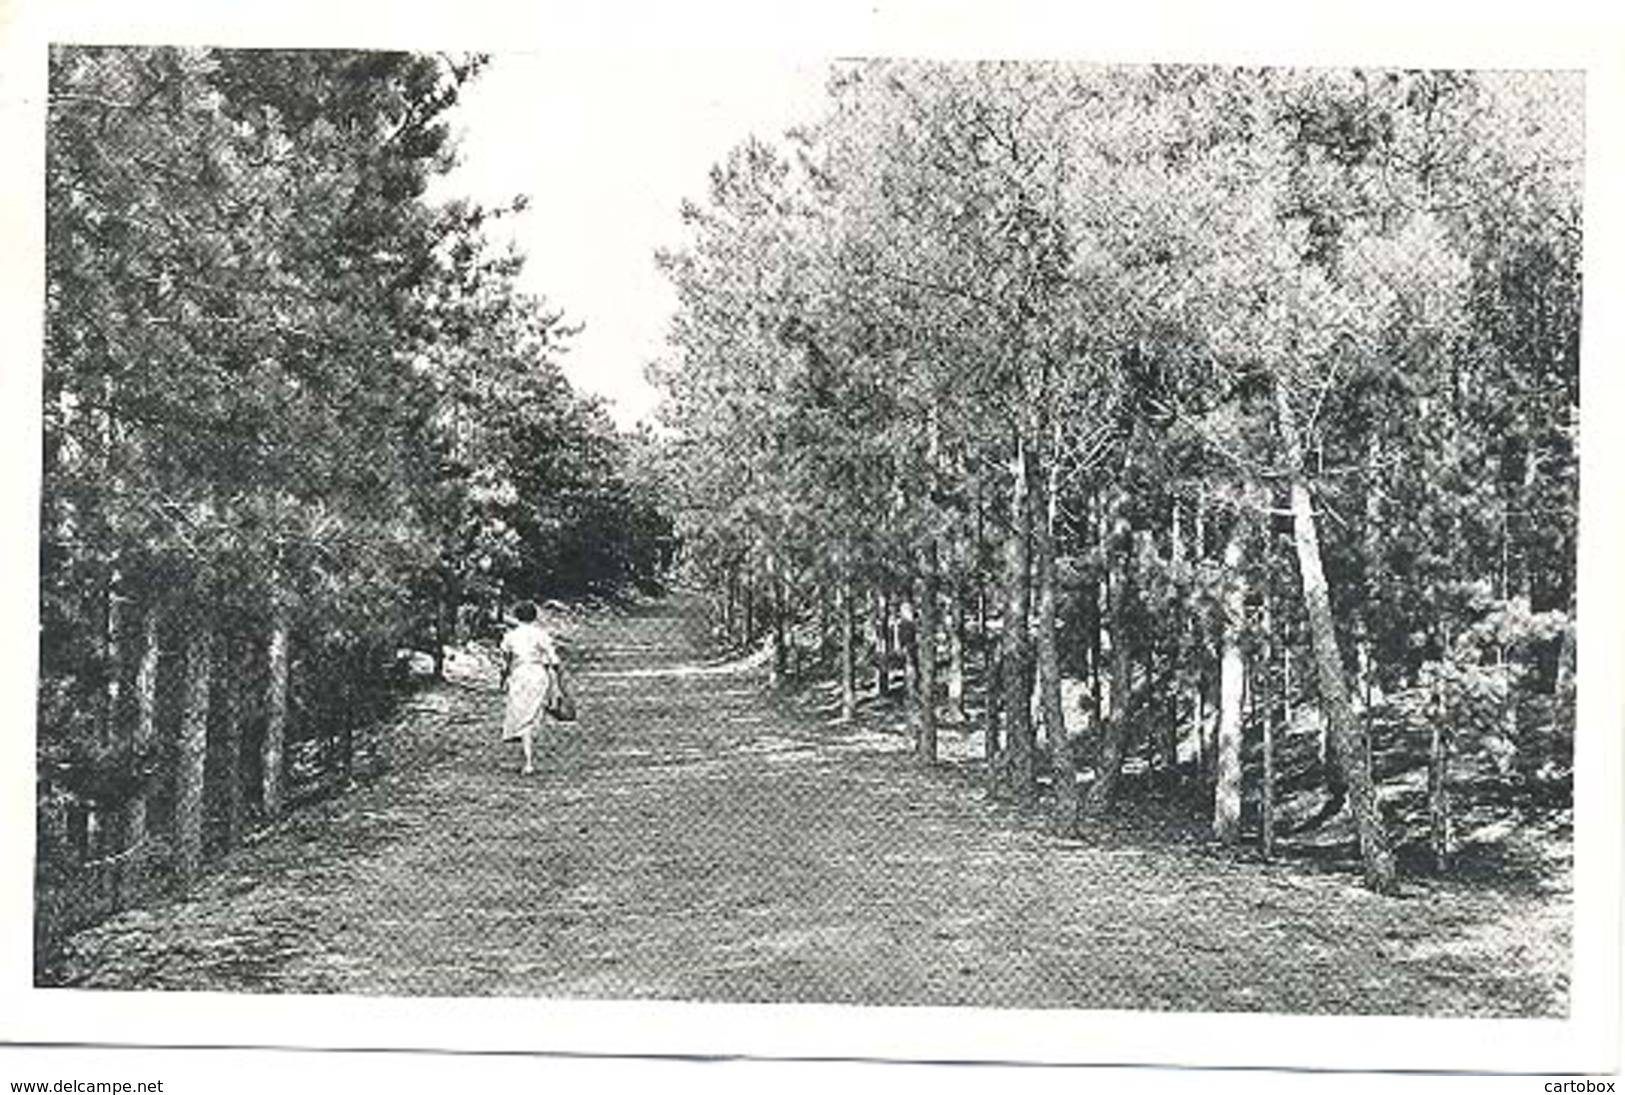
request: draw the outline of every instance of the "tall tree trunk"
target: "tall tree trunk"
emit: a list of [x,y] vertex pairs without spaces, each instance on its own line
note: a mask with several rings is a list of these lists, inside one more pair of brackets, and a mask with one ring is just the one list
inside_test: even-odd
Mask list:
[[849,722],[855,717],[856,697],[856,626],[854,596],[854,585],[849,570],[843,577],[839,599],[841,658],[840,674],[841,692],[841,722]]
[[[1516,572],[1515,581],[1516,593],[1533,607],[1535,603],[1532,559],[1534,523],[1526,513],[1518,522],[1520,544],[1516,551]],[[1536,415],[1524,415],[1525,426],[1524,460],[1522,471],[1522,494],[1518,502],[1519,509],[1527,511],[1536,496],[1537,476],[1540,460],[1539,435],[1534,426]]]
[[1282,731],[1283,740],[1289,738],[1295,721],[1295,709],[1293,695],[1293,677],[1292,668],[1293,636],[1291,629],[1286,626],[1287,621],[1283,611],[1282,623],[1283,629],[1280,643]]
[[[1197,623],[1192,621],[1193,655],[1197,662],[1192,700],[1195,747],[1198,759],[1197,769],[1201,780],[1210,782],[1213,770],[1214,751],[1210,748],[1208,725],[1210,720],[1206,708],[1211,681],[1206,655],[1211,648]],[[1208,557],[1207,534],[1207,507],[1205,494],[1199,490],[1194,508],[1191,547],[1193,560],[1199,565]]]
[[[142,774],[134,786],[125,806],[123,827],[125,849],[138,849],[148,838],[149,799],[152,793],[151,780],[146,773],[151,762],[156,736],[157,683],[160,655],[160,614],[155,606],[145,612],[142,629],[142,649],[134,682],[136,711],[131,741],[133,757]],[[133,857],[132,866],[126,877],[132,890],[138,893],[145,885],[145,855],[138,853]]]
[[919,595],[918,587],[919,575],[914,573],[907,580],[905,591],[900,597],[896,624],[898,652],[902,660],[904,672],[904,695],[912,710],[918,701],[920,685],[918,635],[918,611],[916,605]]
[[1017,435],[1012,470],[1011,526],[1005,544],[1005,590],[1001,647],[1004,723],[1011,789],[1018,803],[1029,807],[1037,801],[1033,730],[1030,709],[1032,646],[1029,632],[1032,513],[1029,456],[1025,437]]
[[1242,793],[1243,697],[1246,671],[1242,643],[1245,615],[1246,591],[1244,571],[1244,531],[1238,520],[1231,533],[1224,552],[1224,597],[1219,719],[1215,755],[1213,829],[1215,839],[1228,846],[1236,843],[1239,837]]
[[1034,514],[1033,530],[1038,598],[1036,617],[1036,646],[1038,707],[1047,745],[1054,752],[1067,745],[1062,705],[1060,661],[1056,635],[1057,617],[1057,598],[1055,525],[1057,517],[1059,464],[1054,455],[1059,439],[1052,435],[1041,457],[1047,466],[1042,497],[1034,499],[1034,506],[1042,509]]
[[831,592],[829,583],[818,581],[817,586],[817,653],[814,670],[815,674],[820,674],[828,667],[831,642]]
[[1575,685],[1577,673],[1577,605],[1572,595],[1567,606],[1568,623],[1560,643],[1554,686],[1555,693],[1560,697],[1568,695]]
[[1042,559],[1041,534],[1035,522],[1034,540],[1035,588],[1034,631],[1033,643],[1034,657],[1033,690],[1029,698],[1030,706],[1036,715],[1035,737],[1045,750],[1052,751],[1067,743],[1058,640],[1053,625],[1046,638],[1042,621],[1047,611],[1054,620],[1055,598],[1053,563],[1053,539],[1049,546],[1051,557],[1050,573],[1046,578]]
[[1432,720],[1428,779],[1430,824],[1430,844],[1436,871],[1442,874],[1450,869],[1453,840],[1451,806],[1448,777],[1449,753],[1449,734],[1443,711],[1439,711]]
[[[1275,847],[1275,790],[1276,774],[1275,751],[1275,706],[1268,694],[1268,687],[1259,687],[1262,736],[1262,779],[1260,801],[1260,845],[1262,857],[1267,861],[1273,859]],[[1270,648],[1280,644],[1275,630],[1276,618],[1273,602],[1273,594],[1266,594],[1264,632]],[[1267,680],[1268,672],[1267,668],[1272,662],[1273,649],[1267,649],[1261,660],[1260,678]]]
[[106,598],[103,643],[104,680],[100,732],[103,743],[110,745],[121,741],[120,726],[120,712],[123,677],[123,638],[122,577],[115,564],[105,590]]
[[[987,793],[995,797],[1001,793],[1002,776],[1001,772],[1004,753],[1004,742],[1001,734],[1003,685],[1002,678],[1004,660],[1001,652],[990,650],[989,664],[986,676],[985,701],[983,716],[984,734],[984,774]],[[998,639],[998,646],[1003,647],[1003,636]]]
[[[1184,669],[1188,665],[1190,648],[1190,620],[1179,620],[1166,646],[1170,660],[1169,688],[1166,694],[1166,711],[1158,723],[1165,766],[1166,790],[1171,795],[1177,793],[1181,782],[1180,752],[1183,724],[1181,716]],[[1176,573],[1183,573],[1186,567],[1186,552],[1179,499],[1175,496],[1172,500],[1169,559]]]
[[749,649],[754,647],[756,636],[755,591],[752,576],[747,572],[743,581],[743,616],[742,623],[745,648]]
[[[1451,713],[1442,696],[1435,695],[1431,710],[1428,773],[1429,846],[1437,873],[1444,873],[1449,870],[1453,841],[1453,827],[1448,779],[1448,765],[1454,727],[1451,723]],[[1448,659],[1454,643],[1449,621],[1441,618],[1437,625],[1437,636],[1443,657]]]
[[723,632],[726,645],[732,645],[736,642],[735,633],[738,610],[739,575],[737,565],[731,565],[728,570],[725,593],[723,617]]
[[91,858],[90,810],[84,798],[72,798],[67,807],[67,825],[68,841],[76,864],[82,864]]
[[876,662],[875,667],[875,683],[877,699],[885,699],[890,693],[891,664],[893,656],[891,614],[891,599],[889,590],[883,584],[874,596],[875,607],[874,618]]
[[175,807],[176,871],[181,887],[190,890],[200,877],[203,858],[204,821],[204,784],[213,654],[211,629],[202,619],[193,619],[186,643],[186,680],[177,756]]
[[960,553],[956,551],[948,590],[946,627],[949,646],[949,657],[946,684],[946,708],[943,716],[945,721],[954,724],[964,723],[967,717],[964,706],[966,618],[964,603],[964,587],[962,575]]
[[1286,452],[1290,483],[1295,545],[1316,666],[1323,714],[1330,727],[1333,748],[1343,772],[1358,833],[1367,886],[1378,893],[1390,893],[1395,887],[1394,857],[1379,810],[1366,733],[1354,711],[1343,670],[1322,562],[1318,535],[1296,419],[1284,386],[1277,380],[1274,392],[1277,420]]
[[1135,543],[1128,517],[1128,498],[1126,490],[1120,490],[1116,501],[1107,554],[1118,562],[1117,580],[1109,582],[1110,614],[1109,631],[1111,664],[1109,714],[1103,729],[1096,766],[1096,777],[1086,797],[1085,811],[1093,816],[1102,813],[1110,806],[1121,770],[1127,744],[1131,686],[1131,668],[1127,626],[1127,606],[1135,586],[1133,551]]
[[219,723],[223,737],[222,748],[223,757],[222,774],[224,781],[224,847],[229,851],[240,847],[245,824],[246,804],[244,790],[242,735],[242,704],[237,681],[243,677],[242,667],[236,663],[237,642],[223,641],[220,648],[223,673],[215,675],[221,709]]
[[[1204,785],[1210,777],[1211,756],[1207,744],[1205,693],[1207,675],[1205,667],[1198,663],[1194,676],[1196,681],[1191,697],[1191,716],[1190,735],[1195,758],[1195,765],[1198,781]],[[1199,648],[1193,655],[1199,663],[1204,659]]]
[[432,671],[434,679],[438,681],[445,681],[446,646],[454,640],[456,608],[447,584],[443,584],[441,589],[435,600],[433,630]]
[[1055,457],[1055,440],[1052,435],[1045,457],[1049,465],[1042,502],[1043,512],[1035,516],[1033,529],[1038,589],[1036,646],[1039,708],[1051,757],[1055,797],[1050,828],[1055,834],[1068,837],[1075,834],[1080,806],[1075,759],[1065,723],[1061,697],[1061,678],[1056,633],[1057,600],[1055,530],[1058,502],[1058,461]]
[[[1202,640],[1199,621],[1194,613],[1180,624],[1175,655],[1180,669],[1176,676],[1176,696],[1170,720],[1173,730],[1176,761],[1181,742],[1189,737],[1195,777],[1199,783],[1202,777],[1203,753],[1201,738],[1203,669]],[[1188,540],[1181,525],[1176,520],[1172,556],[1192,581],[1202,561],[1201,545],[1193,536]],[[1190,712],[1189,723],[1183,722],[1179,692],[1186,692],[1184,705]],[[1198,495],[1193,508],[1199,512],[1204,500]],[[1176,519],[1180,510],[1176,499],[1175,511]]]
[[769,564],[770,607],[772,614],[772,657],[770,675],[771,686],[776,689],[784,685],[788,669],[788,648],[786,628],[786,607],[784,593],[784,581],[776,559],[770,557]]
[[[1096,730],[1093,747],[1098,755],[1098,729],[1102,724],[1102,668],[1106,649],[1105,636],[1109,607],[1103,607],[1102,600],[1109,597],[1108,582],[1102,580],[1104,571],[1092,567],[1086,588],[1089,608],[1088,637],[1090,725]],[[1100,558],[1106,557],[1099,550],[1107,540],[1099,511],[1099,489],[1092,489],[1089,496],[1087,525],[1091,538],[1090,546]],[[1097,754],[1091,762],[1099,763]]]
[[1059,661],[1054,631],[1055,595],[1053,535],[1047,531],[1039,534],[1040,574],[1038,660],[1040,706],[1051,756],[1055,796],[1051,831],[1057,835],[1069,837],[1075,834],[1081,806],[1074,747],[1067,729],[1060,694]]
[[[103,591],[104,603],[102,646],[102,691],[97,729],[101,744],[107,748],[117,749],[127,744],[124,734],[121,708],[124,660],[122,577],[115,558]],[[128,812],[125,802],[118,803],[116,811],[106,813],[112,804],[96,802],[86,814],[87,836],[96,846],[109,845],[115,852],[128,845],[128,839],[122,830]]]
[[1157,728],[1158,750],[1163,766],[1162,771],[1166,792],[1171,795],[1178,791],[1181,776],[1180,759],[1181,729],[1178,686],[1178,651],[1162,648],[1168,663],[1166,678],[1170,684],[1166,691],[1159,690],[1151,697],[1157,705],[1158,721]]
[[365,693],[361,685],[365,679],[360,649],[353,642],[346,645],[341,656],[344,668],[344,699],[339,709],[340,713],[334,745],[337,756],[336,769],[343,787],[353,786],[355,771],[355,732],[358,719],[362,717]]
[[1357,623],[1356,668],[1356,694],[1361,707],[1369,709],[1375,698],[1375,657],[1369,607],[1374,602],[1377,590],[1380,543],[1378,534],[1383,520],[1377,483],[1382,455],[1379,437],[1373,432],[1367,443],[1363,524],[1361,532],[1361,551],[1365,567],[1365,593],[1367,610],[1360,613]]
[[288,720],[289,660],[290,623],[288,609],[279,594],[273,594],[272,613],[267,649],[268,676],[266,701],[267,721],[261,748],[261,800],[264,819],[272,823],[280,818],[283,810],[284,758]]
[[932,541],[924,549],[916,585],[915,604],[915,641],[917,672],[917,708],[916,757],[921,762],[930,766],[937,761],[936,692],[936,654],[938,561],[936,544]]
[[976,632],[978,640],[982,645],[982,668],[986,679],[992,680],[997,653],[991,634],[990,616],[991,612],[991,597],[989,591],[988,542],[986,528],[986,516],[982,485],[978,481],[977,494],[973,568],[975,589]]

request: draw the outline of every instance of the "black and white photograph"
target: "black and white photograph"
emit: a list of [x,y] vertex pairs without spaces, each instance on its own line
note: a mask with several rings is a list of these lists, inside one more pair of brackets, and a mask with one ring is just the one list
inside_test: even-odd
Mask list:
[[1596,77],[1582,65],[1092,56],[1086,35],[1034,51],[573,49],[535,41],[248,42],[145,35],[39,43],[36,263],[21,310],[39,367],[7,421],[22,431],[24,573],[10,647],[22,721],[17,889],[16,1041],[1326,1068],[1617,1070],[1598,1025],[1618,1020],[1619,680],[1617,626],[1582,547],[1582,403],[1589,491],[1610,481],[1593,463],[1592,342]]

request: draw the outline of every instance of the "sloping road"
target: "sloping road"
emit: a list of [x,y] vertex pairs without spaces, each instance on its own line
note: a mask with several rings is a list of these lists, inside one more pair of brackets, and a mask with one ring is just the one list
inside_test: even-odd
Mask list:
[[838,727],[811,701],[797,707],[768,697],[757,669],[703,662],[696,604],[678,596],[586,627],[572,645],[583,721],[555,731],[540,748],[537,776],[518,776],[516,750],[498,742],[500,700],[490,679],[474,676],[422,694],[391,738],[387,774],[341,799],[302,811],[232,858],[190,901],[126,914],[72,939],[57,982],[88,987],[356,993],[1053,1006],[1100,1008],[1488,1015],[1560,1014],[1566,1004],[1568,905],[1562,893],[1429,887],[1402,901],[1372,897],[1350,877],[1247,864],[1106,831],[1063,843],[994,805],[954,772],[918,770],[900,737],[871,727]]

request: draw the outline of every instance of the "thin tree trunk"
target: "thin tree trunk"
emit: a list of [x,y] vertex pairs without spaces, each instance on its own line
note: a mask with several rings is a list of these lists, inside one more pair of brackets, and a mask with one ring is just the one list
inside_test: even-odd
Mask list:
[[1219,723],[1215,751],[1213,830],[1215,839],[1229,847],[1239,839],[1242,790],[1243,695],[1246,670],[1241,639],[1244,626],[1246,591],[1244,573],[1244,531],[1238,522],[1231,533],[1224,552],[1224,611],[1220,679]]
[[194,620],[187,638],[185,695],[180,728],[175,798],[176,867],[179,883],[185,889],[191,889],[200,877],[203,858],[204,817],[204,784],[213,654],[211,629],[201,620]]
[[[1521,534],[1516,553],[1516,593],[1533,607],[1534,599],[1533,568],[1531,564],[1531,538],[1533,524],[1526,512],[1518,523]],[[1534,415],[1526,415],[1523,474],[1522,478],[1523,490],[1519,503],[1520,507],[1526,510],[1532,504],[1535,494],[1540,457],[1539,450],[1539,437],[1532,427]]]
[[[97,732],[104,748],[117,749],[126,745],[121,717],[124,652],[122,593],[122,577],[115,560],[104,589],[104,607],[102,644],[103,678]],[[98,855],[105,846],[117,851],[128,845],[128,838],[122,829],[128,813],[126,802],[119,802],[116,809],[107,814],[110,804],[97,803],[86,813],[87,846],[94,846]]]
[[1120,491],[1115,505],[1108,554],[1117,560],[1119,571],[1116,582],[1109,582],[1110,610],[1109,634],[1111,663],[1109,715],[1103,729],[1096,765],[1096,777],[1086,797],[1085,811],[1093,816],[1102,813],[1111,805],[1127,747],[1131,684],[1131,667],[1127,634],[1127,603],[1135,588],[1133,551],[1136,543],[1128,520],[1128,499],[1126,491]]
[[90,859],[90,812],[85,800],[74,796],[66,806],[68,842],[76,864],[82,864]]
[[[1191,722],[1190,731],[1195,759],[1195,768],[1199,782],[1205,782],[1210,774],[1209,768],[1210,758],[1207,742],[1205,699],[1206,671],[1199,665],[1195,674],[1195,685],[1191,699]],[[1194,656],[1200,661],[1201,655],[1199,650]]]
[[725,593],[723,619],[723,632],[726,644],[731,645],[736,642],[735,635],[739,579],[737,566],[729,566]]
[[918,639],[918,613],[917,608],[919,575],[911,575],[899,601],[897,624],[897,643],[904,670],[904,695],[911,708],[918,703],[920,685]]
[[1053,752],[1066,749],[1068,744],[1061,693],[1061,676],[1055,626],[1056,606],[1053,538],[1040,529],[1041,521],[1035,524],[1035,553],[1038,571],[1037,629],[1035,637],[1037,709],[1045,747]]
[[[1003,657],[997,652],[992,652],[986,677],[984,716],[984,775],[988,794],[996,796],[1000,793],[1002,758],[1004,754],[1004,744],[1001,733],[1003,684],[1002,679]],[[1001,635],[997,644],[1002,647],[1004,641]]]
[[770,558],[769,563],[770,606],[772,613],[772,657],[770,675],[771,686],[776,689],[784,685],[788,669],[788,651],[785,616],[786,610],[782,576],[779,572],[777,560]]
[[1569,622],[1560,644],[1555,681],[1555,691],[1558,696],[1564,696],[1574,687],[1577,673],[1577,634],[1576,630],[1577,606],[1572,597],[1567,608]]
[[831,587],[825,582],[819,582],[817,601],[817,655],[814,673],[821,674],[828,668],[831,643]]
[[[1273,859],[1275,847],[1275,790],[1276,774],[1275,751],[1275,709],[1266,688],[1260,688],[1262,717],[1262,776],[1260,818],[1260,845],[1262,857],[1267,861]],[[1264,632],[1267,643],[1274,644],[1278,641],[1274,628],[1276,622],[1272,595],[1266,595]],[[1266,654],[1261,660],[1266,668],[1273,659]],[[1267,676],[1267,669],[1260,671],[1260,676]]]
[[1046,454],[1049,464],[1043,500],[1043,513],[1034,520],[1034,544],[1036,555],[1038,591],[1036,648],[1037,652],[1039,708],[1051,757],[1055,797],[1051,825],[1051,831],[1066,838],[1075,834],[1080,805],[1075,760],[1066,728],[1062,704],[1059,657],[1056,635],[1057,594],[1054,528],[1058,503],[1058,462],[1055,458],[1055,440],[1053,436]]
[[1308,482],[1304,469],[1302,445],[1294,413],[1283,385],[1277,381],[1274,394],[1278,423],[1286,452],[1290,481],[1295,545],[1318,677],[1323,714],[1330,726],[1333,749],[1342,768],[1358,832],[1366,884],[1375,892],[1390,893],[1395,887],[1395,861],[1380,813],[1372,771],[1368,739],[1350,700],[1339,651]]
[[1429,779],[1430,843],[1436,870],[1442,874],[1449,871],[1453,848],[1451,804],[1448,780],[1449,750],[1449,733],[1445,725],[1444,712],[1438,711],[1432,721],[1430,748]]
[[877,699],[885,699],[890,693],[891,662],[893,656],[891,622],[891,599],[889,590],[881,586],[874,598],[876,609],[874,616],[876,663],[875,668],[875,684]]
[[[1206,709],[1211,678],[1204,658],[1209,647],[1197,625],[1193,624],[1194,654],[1198,662],[1193,699],[1193,718],[1195,734],[1195,745],[1198,758],[1198,771],[1202,779],[1210,782],[1213,772],[1214,750],[1210,748],[1208,725],[1210,719]],[[1193,516],[1192,541],[1192,556],[1199,564],[1207,558],[1207,510],[1205,494],[1199,491]]]
[[368,694],[364,686],[366,681],[363,651],[357,640],[346,644],[342,655],[345,679],[345,702],[341,705],[336,744],[338,759],[337,769],[341,779],[341,785],[347,789],[355,785],[356,731],[359,720],[366,717]]
[[119,727],[123,671],[123,644],[122,578],[116,566],[111,574],[105,592],[106,604],[103,652],[105,677],[102,701],[103,706],[100,732],[103,744],[112,744],[121,740]]
[[268,823],[280,819],[283,808],[284,757],[288,718],[289,658],[289,614],[279,595],[274,594],[270,633],[267,645],[268,676],[266,701],[267,723],[261,750],[261,799],[264,818]]
[[1108,613],[1101,610],[1100,601],[1103,595],[1110,596],[1104,590],[1103,584],[1097,579],[1091,579],[1089,586],[1089,596],[1093,602],[1092,621],[1089,638],[1089,701],[1091,719],[1096,728],[1101,725],[1103,710],[1103,689],[1102,664],[1105,659],[1105,630],[1108,624]]
[[[151,794],[150,780],[145,774],[150,763],[156,737],[157,683],[160,655],[160,615],[155,606],[145,612],[142,634],[142,650],[134,681],[136,712],[131,741],[133,759],[142,775],[136,782],[126,803],[123,824],[125,849],[135,849],[144,844],[148,836],[149,799]],[[133,890],[139,891],[145,885],[145,855],[136,854],[127,877]]]
[[224,739],[222,773],[225,784],[224,846],[228,851],[235,850],[240,846],[245,824],[246,803],[244,793],[242,735],[242,703],[236,681],[242,677],[241,667],[235,664],[234,656],[238,643],[225,641],[221,646],[223,674],[217,676],[221,714],[219,722]]
[[841,722],[849,722],[855,717],[856,697],[856,627],[853,583],[849,572],[843,578],[840,595],[841,666],[840,670],[841,688]]
[[918,678],[916,748],[917,760],[928,765],[934,764],[937,759],[937,732],[935,712],[936,686],[936,657],[938,561],[936,543],[929,543],[924,551],[917,582],[915,602],[915,641]]
[[443,589],[436,599],[434,609],[434,634],[432,656],[432,669],[434,680],[441,681],[445,680],[446,648],[453,639],[455,631],[454,620],[456,611],[453,598],[447,589]]
[[1060,662],[1056,636],[1057,608],[1055,529],[1058,509],[1058,484],[1059,466],[1055,453],[1058,443],[1058,423],[1040,457],[1048,465],[1042,497],[1033,499],[1033,504],[1043,508],[1033,516],[1033,544],[1035,549],[1038,592],[1036,645],[1038,706],[1045,733],[1046,745],[1054,752],[1067,745],[1062,705]]
[[964,723],[967,717],[964,706],[966,621],[964,606],[964,589],[962,577],[960,553],[956,552],[948,592],[946,625],[948,634],[949,656],[946,690],[947,705],[943,716],[945,721],[954,724]]
[[[1453,839],[1453,829],[1448,782],[1449,751],[1454,729],[1449,723],[1450,712],[1440,696],[1436,696],[1431,710],[1428,772],[1427,777],[1429,822],[1429,849],[1433,857],[1435,870],[1442,874],[1449,870]],[[1437,626],[1437,636],[1443,657],[1447,659],[1454,643],[1449,622],[1441,618]]]
[[[1365,474],[1364,522],[1361,533],[1361,549],[1366,570],[1365,593],[1368,606],[1374,602],[1378,581],[1377,574],[1380,545],[1378,534],[1383,522],[1377,485],[1377,478],[1381,465],[1380,438],[1374,433],[1368,438]],[[1374,699],[1375,679],[1374,644],[1368,610],[1359,615],[1356,654],[1356,694],[1362,707],[1369,709]]]
[[[1194,774],[1197,782],[1201,782],[1203,770],[1203,752],[1201,734],[1203,699],[1202,637],[1198,618],[1193,613],[1180,627],[1177,656],[1180,669],[1176,691],[1189,687],[1187,702],[1190,716],[1186,731],[1175,729],[1176,743],[1188,735],[1190,740]],[[1201,545],[1193,535],[1188,542],[1177,523],[1173,554],[1193,580],[1202,560]],[[1172,721],[1180,723],[1180,705],[1176,699]],[[1198,513],[1204,502],[1199,494],[1193,507]]]
[[1292,694],[1293,683],[1292,668],[1292,637],[1290,633],[1285,633],[1281,643],[1282,702],[1284,732],[1289,734],[1293,725],[1294,713]]
[[[1091,567],[1087,590],[1089,610],[1088,642],[1090,723],[1095,732],[1091,736],[1092,747],[1098,752],[1098,730],[1102,723],[1102,665],[1105,654],[1105,632],[1109,609],[1103,609],[1102,600],[1109,597],[1108,582],[1102,582],[1103,571]],[[1106,540],[1099,512],[1099,489],[1092,489],[1089,496],[1087,526],[1090,531],[1092,549],[1099,549]],[[1092,762],[1098,764],[1098,754],[1092,758]]]
[[[1171,796],[1177,791],[1179,780],[1179,748],[1180,736],[1178,678],[1178,650],[1163,643],[1156,643],[1148,653],[1147,682],[1151,689],[1147,697],[1148,708],[1156,720],[1155,737],[1157,753],[1160,759],[1165,792]],[[1157,687],[1155,682],[1166,679],[1168,688]],[[1157,670],[1160,663],[1167,667],[1159,678]]]
[[[1191,620],[1185,619],[1178,622],[1171,637],[1170,654],[1172,664],[1167,700],[1168,710],[1161,723],[1163,749],[1166,765],[1167,790],[1170,795],[1177,793],[1181,782],[1180,752],[1183,726],[1182,715],[1183,684],[1193,644],[1191,640]],[[1172,504],[1169,558],[1176,572],[1182,574],[1187,570],[1186,549],[1179,499],[1174,497]]]
[[973,569],[975,578],[975,603],[977,627],[977,636],[983,647],[983,673],[991,680],[991,664],[993,653],[989,637],[987,579],[983,564],[986,550],[985,518],[982,486],[979,480],[976,487],[974,549]]
[[1004,723],[1012,793],[1022,806],[1032,806],[1037,797],[1033,731],[1030,705],[1032,649],[1028,623],[1031,605],[1030,573],[1031,563],[1030,539],[1033,523],[1028,452],[1025,439],[1018,434],[1012,468],[1011,526],[1005,545],[1005,590],[1001,647]]
[[1285,625],[1287,621],[1283,618],[1281,622],[1284,627],[1280,645],[1281,670],[1282,737],[1289,740],[1294,724],[1295,712],[1293,697],[1292,648],[1293,635]]

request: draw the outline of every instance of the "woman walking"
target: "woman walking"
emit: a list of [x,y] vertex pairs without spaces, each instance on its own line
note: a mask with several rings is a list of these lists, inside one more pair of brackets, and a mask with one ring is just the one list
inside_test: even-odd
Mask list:
[[559,661],[553,637],[538,621],[538,608],[528,600],[516,604],[513,614],[518,623],[504,634],[501,644],[503,659],[500,681],[506,693],[503,741],[520,741],[523,753],[522,775],[534,773],[533,741],[559,685]]

